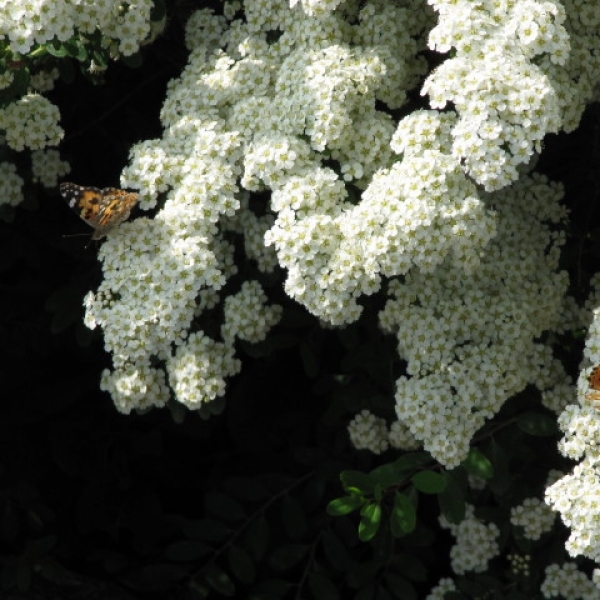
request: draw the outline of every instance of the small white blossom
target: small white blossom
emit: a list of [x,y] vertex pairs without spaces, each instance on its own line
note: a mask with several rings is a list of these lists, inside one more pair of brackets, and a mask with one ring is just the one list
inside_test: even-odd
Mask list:
[[364,409],[348,424],[348,430],[351,442],[357,450],[366,449],[376,454],[380,454],[386,450],[389,446],[387,426],[385,420],[372,414],[368,410]]
[[498,555],[499,551],[498,539],[500,534],[498,527],[492,523],[486,524],[474,517],[474,507],[468,504],[464,520],[459,524],[451,524],[444,517],[440,517],[440,523],[443,528],[448,529],[455,538],[455,543],[451,549],[450,554],[451,562],[454,573],[461,575],[467,572],[484,572],[488,567],[489,561]]

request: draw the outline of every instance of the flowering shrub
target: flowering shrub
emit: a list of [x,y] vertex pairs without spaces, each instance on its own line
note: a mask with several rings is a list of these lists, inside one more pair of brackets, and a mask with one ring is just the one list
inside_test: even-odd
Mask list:
[[[596,290],[582,309],[572,293],[571,226],[563,185],[534,170],[548,134],[576,131],[586,107],[596,98],[600,69],[600,11],[595,3],[570,0],[246,0],[193,11],[185,25],[186,65],[168,85],[160,113],[161,134],[134,144],[119,185],[137,191],[142,214],[110,231],[97,254],[102,281],[84,296],[85,326],[99,334],[112,364],[102,372],[100,386],[124,415],[168,406],[177,420],[186,408],[204,418],[222,411],[229,383],[253,360],[265,360],[295,344],[281,332],[311,322],[314,334],[299,342],[302,364],[318,393],[332,395],[328,417],[351,443],[360,467],[342,470],[343,498],[314,491],[316,516],[302,502],[314,494],[286,481],[278,490],[285,533],[265,568],[286,571],[305,559],[308,585],[314,598],[336,597],[340,589],[365,597],[414,597],[441,598],[450,591],[476,597],[515,584],[523,597],[597,596],[598,572],[590,579],[580,565],[566,561],[566,552],[599,561],[598,410],[587,377],[600,360]],[[30,180],[52,189],[72,168],[53,148],[63,139],[59,108],[43,95],[61,84],[61,60],[77,61],[89,76],[106,70],[110,59],[131,59],[166,23],[159,2],[40,2],[0,9],[0,128],[10,160],[0,162],[1,204],[18,205],[28,182],[15,157],[31,151]],[[165,560],[193,566],[172,574],[173,581],[189,578],[198,597],[234,595],[233,579],[251,587],[270,541],[265,513],[273,500],[269,484],[251,478],[206,501],[201,526],[173,518],[159,525],[169,537]],[[434,547],[419,513],[427,495],[437,499],[436,532],[446,529],[442,563],[433,580],[411,544]],[[338,437],[326,452],[299,454],[320,478],[343,469]],[[589,330],[581,375],[575,387],[560,352],[587,326]],[[312,355],[313,342],[328,331],[345,357],[332,367],[335,352]],[[564,436],[558,448],[567,459],[582,461],[572,470],[549,450],[557,419]],[[544,546],[560,537],[557,512],[572,532],[565,548]],[[348,542],[356,525],[358,540],[375,548],[370,562]],[[294,412],[287,441],[303,438],[302,419]],[[227,570],[214,544],[230,545]],[[324,526],[324,504],[341,525]],[[288,381],[284,401],[301,394]],[[209,554],[213,558],[196,573],[194,565]],[[272,597],[285,597],[289,589],[275,586]],[[280,433],[263,428],[261,443]],[[497,558],[509,557],[509,576]],[[267,419],[253,404],[245,409]]]

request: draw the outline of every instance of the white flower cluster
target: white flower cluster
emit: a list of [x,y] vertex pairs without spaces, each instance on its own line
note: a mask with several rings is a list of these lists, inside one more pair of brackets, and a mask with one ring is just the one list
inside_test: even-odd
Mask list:
[[531,497],[533,498],[526,498],[520,505],[512,507],[510,521],[513,526],[520,527],[524,529],[524,537],[530,540],[538,540],[543,533],[550,531],[553,527],[556,516],[556,513],[540,499]]
[[26,54],[36,45],[45,44],[55,39],[63,43],[78,34],[83,39],[99,30],[105,39],[115,47],[111,49],[113,54],[131,55],[138,50],[140,45],[150,34],[150,13],[154,3],[150,0],[133,0],[126,2],[122,0],[100,0],[93,2],[82,0],[29,0],[25,2],[0,2],[0,39],[7,40],[13,53]]
[[405,425],[399,421],[394,421],[388,429],[385,419],[377,417],[364,408],[348,425],[348,431],[351,443],[358,450],[366,449],[376,454],[380,454],[385,451],[391,446],[396,449],[409,450],[417,449],[420,444]]
[[[195,47],[180,79],[171,83],[160,117],[166,129],[163,138],[136,145],[120,183],[140,191],[140,207],[152,208],[165,201],[154,220],[141,219],[121,225],[104,244],[99,254],[105,277],[97,293],[86,298],[86,324],[104,328],[105,346],[113,355],[114,372],[103,375],[103,384],[121,410],[165,403],[169,383],[180,401],[194,406],[205,397],[193,387],[206,377],[201,356],[190,358],[205,349],[197,335],[190,347],[185,340],[230,275],[234,273],[232,247],[218,234],[242,228],[248,250],[263,270],[273,270],[275,253],[258,250],[259,239],[268,229],[280,264],[291,267],[287,288],[318,314],[331,315],[332,321],[347,322],[360,314],[352,290],[375,291],[371,277],[360,274],[361,282],[342,281],[356,270],[362,258],[356,251],[356,240],[349,239],[341,253],[329,231],[340,227],[339,223],[326,224],[349,207],[342,178],[320,162],[337,160],[347,180],[365,178],[390,160],[391,119],[375,109],[375,100],[404,102],[406,82],[414,82],[424,63],[413,60],[419,45],[414,41],[424,30],[424,23],[382,0],[366,3],[354,24],[336,12],[311,19],[300,10],[292,11],[285,1],[250,0],[244,4],[244,17],[226,24],[205,10],[190,20],[185,39]],[[263,295],[252,285],[226,304],[226,321],[223,327],[224,346],[212,346],[205,351],[229,353],[235,336],[258,341],[278,318],[278,309],[266,308]],[[237,182],[252,191],[270,187],[277,216],[250,216]],[[236,371],[226,357],[219,363],[211,353],[208,359],[211,382],[220,379],[213,366],[223,367],[221,379]],[[282,33],[276,42],[267,44],[267,34],[275,28]],[[141,399],[142,390],[152,390],[151,398]],[[372,19],[386,27],[368,26]],[[397,56],[398,48],[405,48],[405,56]],[[356,305],[346,313],[345,302]],[[316,269],[323,275],[314,283]],[[221,386],[210,384],[220,394]]]
[[[600,364],[600,308],[596,307],[589,312],[592,318],[584,351],[584,366],[581,371],[573,395],[573,401],[576,397],[579,403],[568,405],[559,417],[558,424],[564,435],[559,444],[559,450],[565,456],[574,460],[582,460],[571,472],[548,487],[546,491],[546,502],[561,514],[562,520],[572,529],[566,548],[572,556],[582,554],[600,564],[600,448],[597,443],[600,438],[600,402],[594,395],[598,391],[592,388],[588,380],[593,368]],[[591,301],[596,302],[599,296],[600,285],[600,276],[593,276],[592,283]]]
[[[600,562],[600,527],[599,523],[600,507],[600,474],[597,444],[598,437],[595,437],[593,442],[596,447],[593,458],[586,458],[574,468],[573,472],[547,488],[545,500],[554,509],[559,512],[564,523],[571,528],[571,533],[565,547],[571,556],[576,556],[581,554],[590,558],[596,562]],[[598,417],[588,416],[588,419],[600,420]],[[581,422],[581,427],[585,429],[585,424]],[[593,428],[598,430],[597,426]]]
[[452,256],[433,271],[411,271],[404,278],[391,281],[389,287],[390,299],[379,317],[383,329],[397,336],[400,356],[408,361],[407,372],[412,377],[402,377],[397,381],[396,408],[398,418],[408,426],[413,434],[436,459],[449,468],[457,466],[467,455],[472,436],[509,398],[529,384],[549,383],[542,375],[553,361],[550,348],[536,341],[543,331],[553,328],[558,321],[568,281],[566,273],[558,271],[559,252],[564,239],[552,224],[560,224],[566,213],[560,206],[561,188],[536,175],[524,178],[508,190],[497,191],[486,199],[486,204],[496,207],[496,236],[478,255],[479,264],[466,272],[463,265]]
[[376,454],[380,454],[388,449],[389,445],[387,427],[385,419],[377,417],[364,408],[348,425],[348,430],[351,442],[355,448],[359,450],[366,449]]
[[507,557],[510,563],[510,568],[512,573],[521,578],[529,578],[531,574],[531,554],[525,554],[509,553]]
[[35,150],[31,153],[32,179],[35,182],[40,182],[45,188],[56,188],[60,179],[70,172],[70,166],[67,162],[60,159],[60,154],[57,150],[51,149]]
[[440,517],[440,523],[443,528],[450,530],[456,541],[450,552],[451,564],[453,572],[459,575],[469,571],[476,572],[482,572],[487,569],[489,561],[498,555],[499,551],[498,539],[500,534],[498,527],[492,523],[486,524],[477,519],[474,515],[474,509],[473,505],[467,505],[465,518],[459,525],[450,523],[444,517]]
[[256,343],[265,339],[268,332],[281,318],[282,308],[276,305],[271,307],[267,306],[267,297],[259,283],[252,281],[245,281],[239,293],[226,298],[224,308],[224,322],[221,330],[222,338],[232,344],[235,337],[251,343]]
[[22,190],[24,182],[22,178],[17,173],[16,166],[12,163],[5,161],[0,161],[0,205],[8,205],[15,206],[23,200],[23,192]]
[[37,94],[26,94],[26,95],[0,109],[0,129],[4,131],[5,141],[12,150],[21,151],[27,147],[32,150],[38,150],[50,145],[57,146],[65,133],[59,125],[60,114],[58,108],[46,98]]
[[449,592],[457,591],[456,584],[452,579],[448,578],[442,578],[434,588],[430,592],[425,598],[425,600],[444,600],[446,593]]
[[31,75],[29,84],[31,88],[38,92],[45,92],[54,89],[56,80],[59,78],[60,74],[58,68],[54,68],[48,71],[45,69]]
[[591,581],[585,573],[579,570],[578,566],[574,563],[566,563],[562,565],[554,564],[549,565],[545,571],[545,578],[541,586],[541,590],[543,597],[548,599],[557,598],[568,600],[600,600],[600,590],[593,581]]
[[451,102],[460,117],[452,132],[454,157],[463,162],[470,176],[489,191],[500,189],[519,178],[517,166],[529,162],[535,150],[540,151],[542,138],[549,132],[557,132],[562,124],[561,104],[554,83],[537,63],[541,56],[548,56],[550,64],[565,65],[570,50],[569,37],[564,25],[565,13],[561,4],[555,0],[530,0],[515,2],[499,2],[488,0],[474,3],[470,0],[428,0],[439,13],[439,22],[430,34],[429,47],[443,53],[455,48],[455,54],[433,72],[423,86],[422,93],[429,95],[432,108],[442,108]]
[[216,342],[206,336],[201,332],[191,334],[184,343],[178,346],[174,355],[167,360],[167,369],[169,373],[169,382],[175,394],[176,399],[190,409],[198,408],[202,403],[210,402],[219,396],[224,395],[226,386],[225,377],[232,376],[239,372],[241,366],[240,361],[234,358],[234,350],[233,345]]
[[313,15],[321,13],[330,12],[334,11],[341,4],[343,0],[289,0],[290,7],[293,8],[300,2],[303,10],[307,15]]

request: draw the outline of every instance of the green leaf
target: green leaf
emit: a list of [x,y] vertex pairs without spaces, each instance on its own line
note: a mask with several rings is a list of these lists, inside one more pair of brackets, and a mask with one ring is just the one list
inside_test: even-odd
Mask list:
[[88,53],[84,43],[78,39],[72,39],[66,42],[65,42],[63,47],[65,48],[69,56],[76,59],[79,62],[85,62],[88,58]]
[[422,471],[414,475],[411,480],[417,489],[418,490],[423,493],[434,494],[438,494],[442,492],[446,486],[446,481],[443,475],[440,474],[433,471]]
[[269,564],[275,571],[284,571],[296,565],[307,553],[310,547],[306,544],[289,544],[276,549],[269,558]]
[[364,505],[360,512],[361,516],[358,531],[359,539],[362,541],[369,541],[375,536],[379,528],[381,521],[381,508],[379,504],[372,502]]
[[223,596],[232,597],[235,593],[235,586],[229,576],[224,571],[213,564],[211,564],[205,568],[204,572],[205,580],[215,591]]
[[400,484],[403,480],[408,470],[399,468],[396,462],[380,466],[370,472],[369,477],[372,482],[377,485],[378,484],[384,488],[388,488]]
[[465,495],[462,487],[453,473],[445,472],[446,483],[446,487],[438,496],[438,500],[440,507],[442,513],[450,523],[458,524],[464,519],[466,508]]
[[325,599],[330,600],[335,600],[340,597],[339,592],[337,588],[330,579],[319,573],[312,573],[308,579],[308,586],[316,600],[321,600]]
[[557,435],[558,431],[556,421],[548,415],[533,411],[528,411],[518,416],[517,421],[517,426],[524,432],[530,435],[540,437],[548,437]]
[[194,561],[205,557],[213,551],[211,547],[203,542],[191,541],[179,541],[168,546],[165,550],[165,555],[170,561],[181,562]]
[[399,538],[413,531],[416,525],[416,512],[413,504],[405,494],[396,491],[394,498],[390,522],[391,532],[394,537]]
[[405,454],[395,461],[396,468],[401,472],[433,464],[433,461],[431,457],[427,452],[420,451]]
[[282,504],[282,518],[285,531],[292,540],[299,540],[304,536],[307,530],[307,521],[301,505],[295,498],[288,494],[289,495],[284,496]]
[[232,546],[229,551],[228,558],[231,571],[239,581],[245,584],[249,584],[253,582],[256,576],[256,569],[254,563],[247,552],[238,546]]
[[370,476],[360,471],[349,470],[347,471],[343,471],[340,475],[340,479],[345,490],[354,492],[355,491],[360,494],[369,495],[373,493],[374,483]]
[[69,55],[68,49],[65,44],[57,40],[53,40],[44,45],[43,48],[46,52],[52,56],[59,58],[65,57]]
[[481,452],[475,448],[471,448],[467,457],[462,463],[462,466],[472,475],[487,480],[491,479],[495,473],[491,461]]
[[332,500],[327,506],[327,513],[332,516],[340,516],[350,514],[362,506],[366,501],[363,497],[359,496],[351,495]]

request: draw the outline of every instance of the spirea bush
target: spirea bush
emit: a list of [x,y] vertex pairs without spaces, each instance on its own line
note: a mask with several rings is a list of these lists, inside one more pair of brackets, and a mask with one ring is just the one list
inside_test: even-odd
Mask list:
[[[202,5],[185,17],[185,68],[167,84],[159,113],[160,133],[132,145],[119,185],[138,194],[140,214],[110,231],[97,252],[100,283],[82,294],[85,326],[99,335],[110,361],[98,384],[121,414],[134,415],[168,407],[177,422],[187,411],[217,419],[231,401],[228,393],[253,361],[267,360],[295,345],[289,332],[315,328],[300,345],[300,362],[326,405],[324,423],[313,438],[333,438],[312,453],[299,443],[294,455],[311,471],[276,488],[258,474],[206,494],[201,523],[174,518],[160,527],[171,578],[197,598],[245,594],[251,598],[329,597],[382,598],[506,597],[533,598],[600,598],[600,575],[577,555],[600,564],[599,391],[588,377],[600,361],[597,279],[588,294],[572,276],[580,270],[571,241],[578,235],[568,205],[568,186],[538,170],[549,135],[576,131],[600,84],[600,5],[590,0],[249,0]],[[18,205],[28,184],[54,188],[72,169],[55,148],[65,133],[59,124],[61,108],[44,95],[62,84],[68,64],[78,63],[91,79],[117,61],[132,61],[169,21],[159,2],[40,2],[0,9],[0,131],[11,160],[0,161],[0,204]],[[246,399],[245,410],[259,420],[262,391]],[[279,505],[284,527],[272,532],[270,506]],[[311,352],[323,337],[336,340],[335,351]],[[290,380],[280,403],[299,393]],[[587,334],[582,362],[575,346]]]

